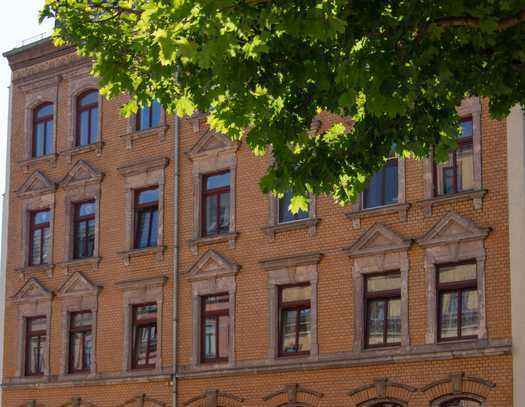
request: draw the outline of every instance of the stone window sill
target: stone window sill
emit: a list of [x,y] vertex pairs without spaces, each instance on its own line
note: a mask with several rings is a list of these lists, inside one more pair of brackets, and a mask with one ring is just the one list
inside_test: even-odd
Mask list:
[[100,157],[104,146],[104,142],[98,140],[98,142],[91,144],[80,146],[76,146],[71,149],[67,150],[62,153],[66,155],[68,161],[71,162],[73,157],[95,151],[97,156]]
[[276,234],[296,230],[307,229],[310,236],[316,235],[315,234],[317,226],[320,221],[320,218],[309,218],[311,219],[306,219],[288,222],[273,225],[265,226],[262,229],[266,235],[270,237],[273,240]]
[[89,268],[93,271],[97,270],[101,260],[101,257],[90,257],[88,258],[76,259],[72,259],[61,262],[56,265],[60,267],[65,268],[68,274],[73,268]]
[[198,250],[200,247],[222,243],[229,242],[230,247],[234,249],[237,238],[238,240],[239,232],[230,232],[211,236],[202,237],[195,239],[189,241],[190,248],[195,255],[198,254]]
[[39,265],[31,266],[27,265],[16,269],[16,271],[22,275],[30,275],[34,273],[45,273],[48,277],[52,278],[54,267],[55,269],[55,264],[46,264],[44,265]]
[[97,377],[97,374],[93,372],[87,371],[89,372],[83,372],[66,374],[62,374],[57,377],[57,381],[60,382],[75,382],[82,381],[95,378]]
[[352,221],[353,229],[359,229],[360,227],[361,219],[373,217],[398,213],[400,222],[406,222],[408,210],[411,205],[408,203],[397,203],[383,206],[366,209],[362,209],[346,213],[345,216]]
[[146,256],[155,256],[158,262],[163,260],[164,252],[166,250],[166,246],[156,246],[154,247],[149,247],[141,249],[133,249],[126,251],[118,252],[118,254],[124,261],[126,265],[129,265],[131,258]]
[[55,167],[58,156],[58,154],[54,153],[35,158],[34,157],[24,160],[18,161],[18,164],[24,167],[24,171],[27,172],[33,167],[43,163],[46,164],[50,164],[53,168]]
[[418,201],[416,204],[418,207],[422,208],[425,216],[431,216],[433,207],[446,204],[451,202],[455,202],[468,200],[472,200],[473,205],[474,209],[478,210],[482,209],[483,199],[488,190],[477,190],[461,192],[453,194],[442,195],[427,199]]
[[43,376],[29,376],[15,377],[7,378],[5,381],[4,385],[8,384],[13,385],[31,385],[35,384],[35,385],[48,383],[50,381],[50,377],[45,375]]
[[153,128],[151,128],[138,131],[134,131],[130,133],[121,136],[122,140],[125,142],[128,149],[132,149],[135,141],[145,139],[152,137],[157,136],[160,144],[165,140],[168,128],[167,124]]

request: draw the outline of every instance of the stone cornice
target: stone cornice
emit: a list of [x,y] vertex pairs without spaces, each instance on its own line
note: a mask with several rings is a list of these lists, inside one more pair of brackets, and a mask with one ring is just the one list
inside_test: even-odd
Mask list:
[[258,261],[264,270],[268,271],[300,266],[318,264],[324,254],[317,252],[307,253],[295,255],[279,257]]

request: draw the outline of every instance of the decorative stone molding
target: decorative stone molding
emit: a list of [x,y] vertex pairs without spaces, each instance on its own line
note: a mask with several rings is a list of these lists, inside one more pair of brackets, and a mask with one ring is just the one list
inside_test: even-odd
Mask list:
[[445,402],[464,397],[468,399],[479,401],[483,407],[490,392],[496,385],[491,381],[472,376],[468,376],[461,372],[449,374],[447,378],[437,380],[421,388],[421,391],[431,403],[431,407],[439,407]]
[[[235,243],[238,235],[236,232],[236,174],[237,162],[236,153],[240,146],[240,142],[231,141],[227,136],[211,130],[208,130],[186,154],[192,162],[193,204],[192,238],[189,242],[190,247],[194,255],[198,255],[199,247],[211,244],[221,243],[227,241],[231,247],[235,247]],[[222,235],[203,237],[202,234],[201,222],[202,194],[203,188],[202,181],[204,175],[221,171],[224,170],[230,170],[230,227],[229,232]]]
[[132,315],[132,306],[147,303],[157,303],[157,356],[154,371],[161,374],[162,369],[163,319],[163,289],[167,281],[167,276],[158,276],[149,278],[128,280],[117,282],[115,285],[123,291],[123,313],[124,317],[123,352],[122,358],[123,362],[122,369],[122,373],[130,372],[132,367],[132,346],[133,342],[132,337],[133,324]]
[[[77,272],[62,284],[57,293],[57,296],[61,301],[62,341],[62,347],[60,369],[60,375],[63,376],[69,373],[69,365],[68,361],[70,360],[69,349],[71,313],[85,311],[91,311],[92,319],[92,335],[91,368],[90,375],[95,375],[97,371],[96,351],[97,337],[97,323],[98,295],[102,287],[96,285],[81,272]],[[85,374],[80,375],[85,376]]]
[[[317,360],[319,356],[318,331],[318,278],[319,264],[322,257],[322,253],[305,253],[305,254],[274,258],[260,261],[259,263],[264,270],[268,272],[269,333],[269,339],[267,352],[268,356],[267,362],[271,363],[278,358],[279,305],[278,304],[279,287],[292,284],[309,283],[311,287],[311,347],[309,356],[305,358],[309,360]],[[297,358],[287,358],[286,361],[289,362]]]
[[[236,293],[236,284],[235,277],[241,268],[237,263],[222,256],[214,250],[209,250],[201,256],[188,271],[188,278],[192,283],[192,310],[193,314],[192,323],[193,340],[192,343],[192,366],[197,368],[201,361],[201,330],[202,322],[201,317],[202,301],[202,297],[212,295],[224,293],[228,293],[229,299],[229,327],[228,358],[227,365],[232,367],[235,363],[235,315]],[[207,363],[205,369],[224,367],[225,363],[220,363],[211,365]]]
[[364,341],[365,335],[364,329],[365,313],[364,301],[365,279],[367,275],[392,271],[399,271],[401,280],[401,347],[406,348],[410,345],[408,301],[408,274],[410,269],[408,251],[412,243],[412,239],[406,239],[383,224],[375,224],[362,234],[360,238],[351,246],[343,250],[353,259],[352,268],[352,275],[354,291],[354,329],[353,346],[354,352],[362,352],[365,347]]
[[422,200],[416,202],[416,206],[423,209],[424,213],[427,217],[431,216],[433,207],[449,204],[452,202],[456,202],[467,201],[472,200],[474,209],[478,210],[482,209],[482,203],[483,199],[487,192],[487,190],[478,190],[474,191],[468,191],[460,192],[453,194],[441,195],[434,197]]
[[62,152],[65,155],[68,162],[71,163],[76,156],[83,155],[92,152],[96,152],[96,156],[99,157],[101,156],[102,152],[105,142],[101,141],[97,141],[97,142],[90,144],[80,146],[76,146]]
[[98,407],[94,404],[86,401],[79,397],[73,397],[71,400],[66,402],[59,406],[60,407]]
[[265,396],[263,399],[267,406],[285,407],[289,406],[293,407],[298,405],[308,407],[315,407],[320,405],[323,394],[319,392],[305,388],[298,384],[287,384],[283,389]]
[[216,389],[209,389],[202,394],[191,399],[183,403],[183,406],[191,406],[198,407],[196,406],[217,407],[241,407],[244,399],[229,393],[223,392]]
[[99,185],[102,181],[104,177],[104,174],[84,160],[78,160],[71,168],[61,181],[59,185],[62,188],[66,190],[75,189],[85,189],[90,185]]
[[[169,159],[165,157],[159,157],[153,159],[137,162],[131,164],[117,169],[120,174],[124,177],[126,194],[126,202],[125,213],[126,225],[125,250],[119,253],[124,260],[126,265],[129,265],[130,259],[134,257],[155,254],[157,259],[161,262],[165,250],[164,243],[164,210],[165,170],[169,163]],[[135,201],[134,196],[135,190],[150,186],[158,186],[159,191],[158,214],[158,228],[157,243],[156,247],[141,249],[134,249],[135,211],[134,205]]]
[[117,407],[124,407],[130,405],[134,405],[138,407],[143,407],[147,404],[146,403],[155,405],[160,407],[164,407],[165,403],[162,401],[148,397],[145,393],[136,396],[128,400],[123,403],[118,405]]
[[32,400],[25,402],[17,407],[45,407],[45,405],[41,403],[37,402],[37,400]]
[[361,219],[393,214],[398,213],[400,222],[406,222],[408,211],[410,204],[406,203],[405,178],[405,158],[397,158],[398,166],[398,194],[397,203],[373,208],[363,208],[363,193],[359,194],[355,202],[352,203],[352,211],[345,214],[347,218],[352,221],[352,227],[358,230],[361,226]]
[[137,130],[136,127],[137,114],[131,115],[127,122],[128,122],[127,129],[127,133],[121,136],[122,140],[126,143],[126,148],[132,150],[135,142],[141,140],[152,138],[156,136],[158,138],[159,144],[165,141],[167,132],[169,128],[167,121],[167,117],[165,109],[161,107],[160,112],[160,119],[159,126],[142,130]]
[[27,318],[42,316],[46,316],[46,326],[47,338],[44,351],[44,360],[43,377],[37,379],[40,381],[47,381],[50,375],[50,358],[49,354],[50,348],[50,340],[49,342],[53,293],[36,278],[30,278],[11,298],[12,302],[17,303],[17,328],[18,332],[16,377],[22,380],[29,380],[34,381],[35,379],[31,377],[25,378],[26,351],[25,353],[27,323],[26,325]]
[[16,193],[19,198],[24,199],[36,197],[48,194],[54,193],[56,188],[56,184],[49,179],[43,172],[37,170],[31,174],[17,190]]
[[477,279],[479,310],[479,326],[478,339],[487,339],[485,299],[485,252],[484,241],[490,232],[489,228],[480,227],[452,210],[447,214],[429,231],[416,242],[425,249],[425,261],[424,265],[427,278],[427,313],[428,321],[426,337],[426,343],[437,343],[438,320],[437,315],[437,268],[438,264],[453,263],[470,260],[475,260],[477,267]]
[[411,386],[391,381],[387,378],[375,379],[374,383],[362,386],[352,390],[347,394],[352,398],[352,402],[359,407],[372,407],[382,403],[394,402],[404,407],[408,407],[408,402],[411,398],[411,394],[416,392],[418,390]]

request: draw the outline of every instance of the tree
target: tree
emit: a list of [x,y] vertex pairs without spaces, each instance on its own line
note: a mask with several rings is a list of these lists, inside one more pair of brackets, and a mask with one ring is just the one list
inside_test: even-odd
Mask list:
[[[438,160],[445,158],[447,150],[454,146],[460,122],[455,109],[467,95],[488,96],[492,117],[502,118],[516,102],[525,104],[525,0],[84,0],[47,0],[40,18],[56,18],[59,22],[53,36],[57,45],[74,44],[81,55],[94,59],[93,73],[101,78],[102,92],[110,98],[123,93],[131,95],[130,102],[121,109],[126,116],[157,98],[169,111],[188,116],[196,109],[210,113],[208,121],[211,126],[235,139],[243,137],[256,154],[264,154],[270,145],[275,161],[261,181],[262,190],[282,193],[291,188],[297,195],[292,206],[296,209],[303,205],[308,192],[331,194],[338,202],[345,203],[366,187],[367,178],[382,166],[393,149],[399,155],[423,158],[433,149]],[[310,132],[311,120],[322,110],[353,120],[351,127],[338,122],[321,135]]]

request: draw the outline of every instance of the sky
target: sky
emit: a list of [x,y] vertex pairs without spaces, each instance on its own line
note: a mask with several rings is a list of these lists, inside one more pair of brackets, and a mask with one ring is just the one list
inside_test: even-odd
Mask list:
[[[0,54],[19,46],[30,39],[43,33],[51,33],[52,21],[44,22],[41,26],[38,22],[38,13],[40,9],[44,4],[44,0],[4,0],[2,6],[2,11],[0,14]],[[8,89],[11,77],[10,70],[6,59],[0,55],[0,191],[2,195],[5,191],[5,171],[7,144],[8,108],[9,96]],[[2,217],[0,217],[0,225],[1,227]]]

